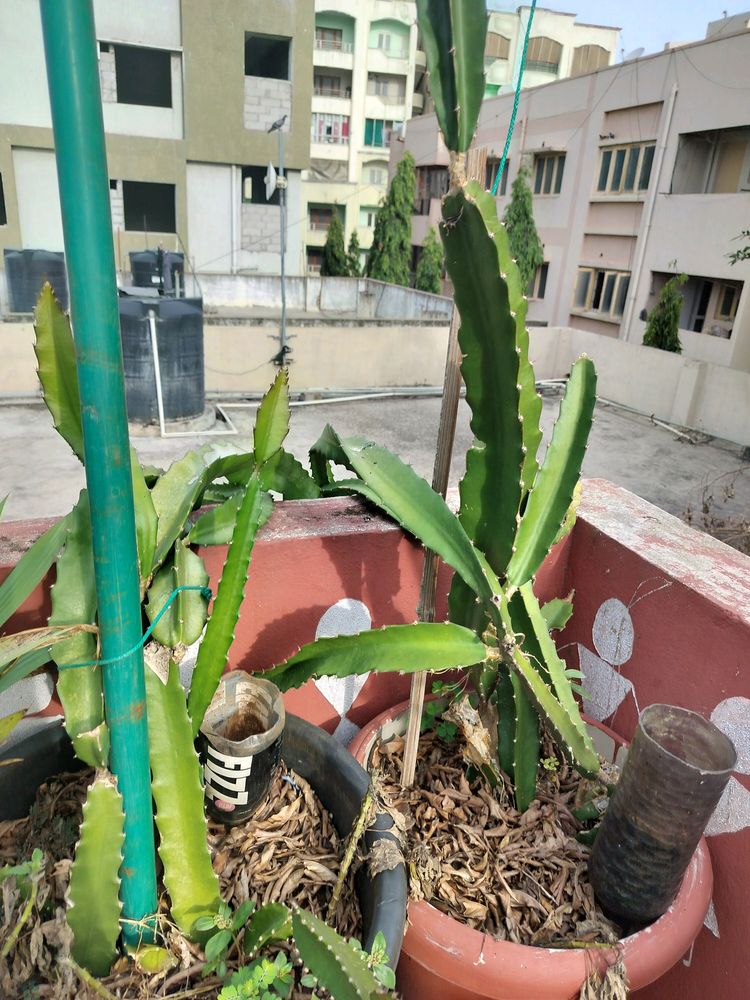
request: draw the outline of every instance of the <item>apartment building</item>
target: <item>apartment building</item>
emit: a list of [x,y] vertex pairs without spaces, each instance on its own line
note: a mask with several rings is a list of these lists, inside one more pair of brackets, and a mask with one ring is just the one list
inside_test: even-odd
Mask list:
[[[575,14],[554,11],[538,6],[534,12],[523,82],[524,87],[532,87],[606,67],[615,62],[620,28],[578,22]],[[520,5],[515,11],[503,10],[505,3],[488,0],[489,17],[487,43],[485,48],[486,96],[492,96],[514,88],[518,77],[525,34],[531,10],[530,6]]]
[[403,0],[315,0],[312,109],[310,123],[310,167],[302,186],[305,221],[304,234],[308,270],[319,270],[328,227],[334,211],[341,216],[347,241],[355,229],[363,252],[371,245],[375,213],[387,189],[390,139],[401,135],[404,122],[422,109],[424,98],[414,91],[425,71],[425,54],[417,49],[416,3]]
[[[273,122],[286,115],[283,128],[290,220],[302,214],[301,175],[308,164],[313,35],[313,0],[279,0],[270,6],[260,0],[129,0],[95,0],[94,5],[110,185],[114,243],[118,269],[129,270],[129,252],[158,247],[185,252],[195,272],[280,272],[280,238],[278,194],[266,201],[264,179],[269,161],[277,162],[277,135],[267,133]],[[38,0],[4,0],[0,7],[0,263],[4,249],[63,250],[63,241]],[[288,274],[301,274],[304,260],[301,228],[290,227],[286,258]]]
[[[679,333],[685,356],[750,372],[750,261],[732,265],[727,255],[739,246],[735,239],[750,221],[750,13],[710,23],[703,40],[522,92],[506,175],[501,179],[497,208],[502,216],[510,194],[510,183],[523,165],[529,169],[535,218],[546,258],[529,288],[529,322],[540,325],[571,326],[641,344],[647,316],[669,275],[676,270],[687,273]],[[428,226],[440,220],[440,194],[447,184],[447,156],[433,114],[409,121],[405,142],[392,149],[391,170],[407,148],[415,156],[426,195],[414,206],[413,243],[422,244]],[[499,163],[511,115],[511,94],[484,101],[475,142],[488,152],[487,186]]]

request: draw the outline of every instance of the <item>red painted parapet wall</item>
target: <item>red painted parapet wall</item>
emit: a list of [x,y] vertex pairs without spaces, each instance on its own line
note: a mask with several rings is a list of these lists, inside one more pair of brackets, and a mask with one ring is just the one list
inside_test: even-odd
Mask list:
[[[540,597],[562,596],[575,589],[575,615],[557,642],[569,664],[582,667],[591,698],[585,708],[628,739],[633,733],[638,707],[665,700],[711,716],[734,739],[739,751],[738,770],[709,829],[715,876],[714,909],[690,956],[657,984],[636,994],[646,1000],[744,1000],[748,993],[750,916],[746,903],[750,888],[750,712],[750,560],[625,491],[603,481],[586,481],[579,517],[572,535],[552,552],[536,583]],[[232,652],[232,666],[258,670],[277,662],[319,634],[414,620],[423,554],[401,531],[353,498],[280,503],[255,544],[244,606]],[[408,677],[369,677],[360,690],[353,680],[334,686],[309,684],[286,697],[288,709],[343,735],[408,695]],[[18,557],[49,522],[0,523],[0,578],[5,576]],[[39,589],[5,631],[42,625],[49,610],[45,591]],[[213,588],[218,584],[225,549],[204,550]],[[439,579],[438,616],[443,615],[450,576],[444,570]],[[60,712],[53,698],[43,713]]]

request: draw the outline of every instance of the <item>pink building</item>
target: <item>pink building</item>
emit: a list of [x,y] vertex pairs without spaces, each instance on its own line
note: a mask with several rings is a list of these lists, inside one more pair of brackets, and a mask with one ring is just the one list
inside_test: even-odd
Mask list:
[[[503,214],[512,182],[522,165],[529,169],[536,221],[546,258],[530,286],[529,322],[534,325],[576,328],[639,344],[643,336],[645,311],[652,308],[666,279],[675,269],[688,273],[679,328],[685,357],[750,372],[750,308],[744,286],[750,263],[730,264],[728,254],[742,245],[734,240],[750,223],[750,30],[750,14],[709,23],[706,39],[523,91],[509,157],[499,189],[499,211]],[[418,194],[413,226],[413,244],[422,245],[428,226],[440,219],[440,198],[447,188],[447,152],[439,135],[434,114],[409,121],[404,142],[393,143],[390,168],[409,149],[417,162]],[[487,183],[502,154],[513,102],[511,93],[484,100],[475,143],[489,152]]]

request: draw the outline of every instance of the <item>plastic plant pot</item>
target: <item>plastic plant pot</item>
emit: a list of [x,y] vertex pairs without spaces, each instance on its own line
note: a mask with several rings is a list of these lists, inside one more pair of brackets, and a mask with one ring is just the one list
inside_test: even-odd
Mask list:
[[693,711],[655,703],[642,712],[625,766],[593,847],[589,868],[591,882],[599,902],[617,921],[641,926],[663,915],[674,899],[686,870],[711,815],[736,764],[736,751],[730,740],[715,725]]
[[202,723],[200,753],[204,772],[207,812],[216,821],[232,826],[246,822],[266,796],[280,764],[285,718],[283,699],[277,687],[269,681],[237,669],[223,676]]

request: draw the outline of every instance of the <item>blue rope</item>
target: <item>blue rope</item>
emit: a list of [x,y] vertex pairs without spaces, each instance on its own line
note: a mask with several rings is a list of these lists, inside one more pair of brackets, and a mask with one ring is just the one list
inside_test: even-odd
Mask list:
[[151,635],[154,629],[173,601],[181,591],[199,591],[206,601],[210,600],[212,596],[212,590],[208,587],[192,585],[182,585],[174,589],[168,597],[166,602],[138,642],[129,650],[112,658],[68,664],[58,664],[58,670],[63,670],[110,665],[125,659],[130,656],[143,646]]
[[530,36],[530,32],[537,0],[532,0],[531,7],[527,24],[519,71],[511,117],[504,149],[492,189],[492,195],[496,196],[507,158],[514,129],[517,113]]

